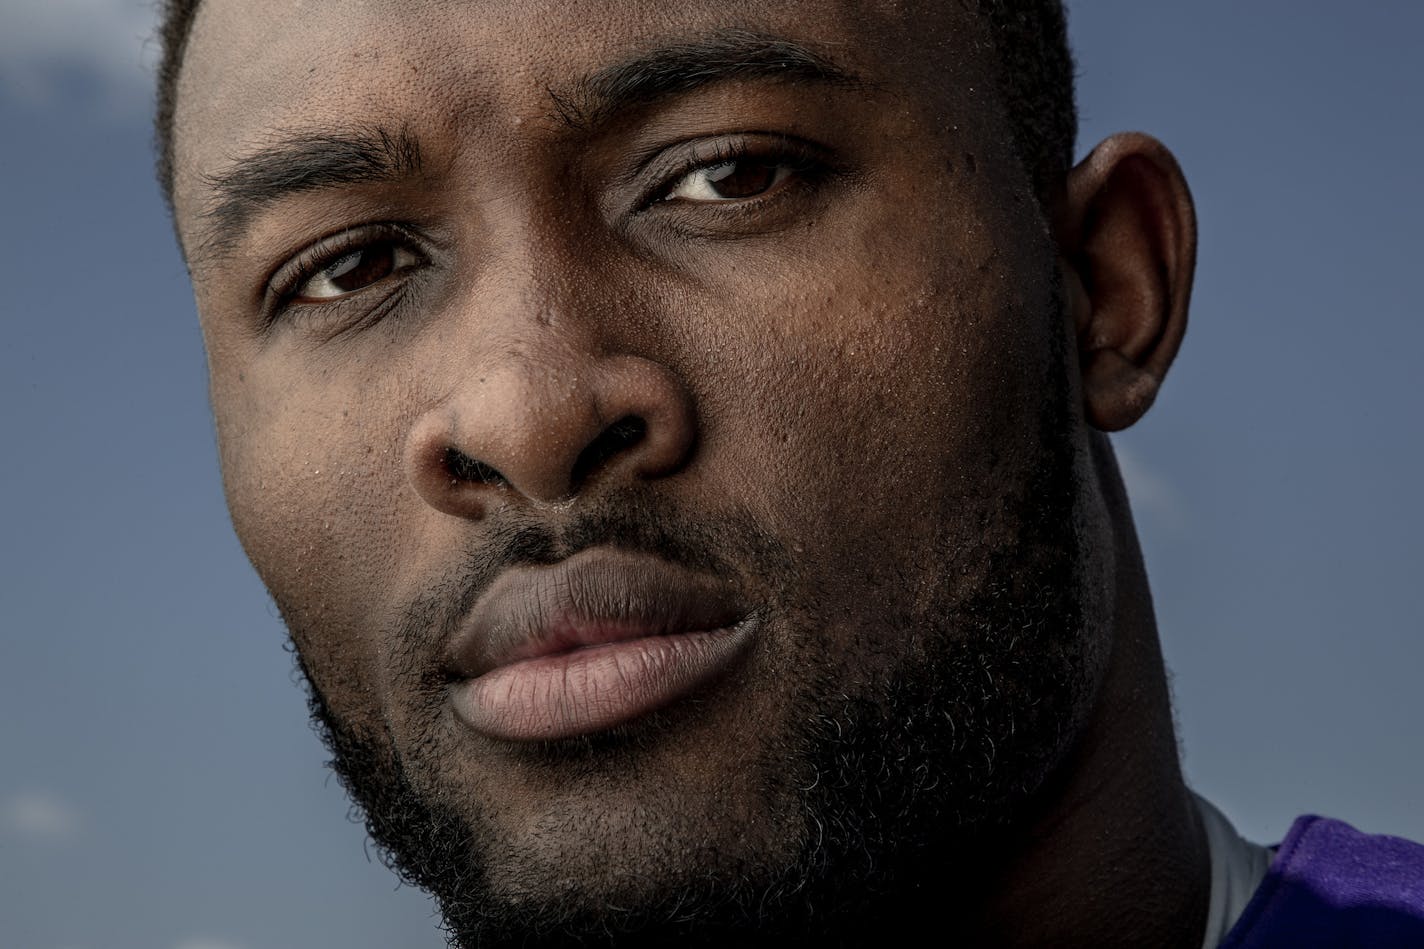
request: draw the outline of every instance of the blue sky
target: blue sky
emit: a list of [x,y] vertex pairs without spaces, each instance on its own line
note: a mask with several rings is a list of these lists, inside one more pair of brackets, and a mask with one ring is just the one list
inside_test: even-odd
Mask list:
[[[0,415],[6,447],[0,483],[0,946],[22,949],[273,949],[335,945],[358,949],[441,946],[428,904],[369,859],[307,722],[275,612],[236,544],[223,507],[205,392],[203,352],[184,275],[149,168],[147,0],[0,0],[0,321]],[[1178,153],[1196,193],[1203,232],[1189,339],[1155,410],[1119,442],[1148,556],[1189,778],[1256,840],[1277,840],[1296,813],[1327,812],[1367,829],[1424,839],[1424,607],[1421,603],[1424,460],[1424,323],[1417,272],[1424,255],[1424,123],[1422,119],[1424,6],[1402,1],[1369,3],[1086,0],[1072,4],[1085,148],[1112,130],[1137,127],[1159,135]]]

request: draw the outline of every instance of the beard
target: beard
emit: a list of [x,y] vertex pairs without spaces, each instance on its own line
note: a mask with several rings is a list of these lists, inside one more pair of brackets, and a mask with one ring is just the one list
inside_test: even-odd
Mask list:
[[[563,851],[555,838],[539,862],[492,830],[497,802],[472,803],[434,778],[451,752],[432,737],[400,748],[390,734],[349,727],[332,709],[298,651],[314,724],[332,754],[331,765],[361,812],[387,866],[438,900],[451,946],[553,945],[769,945],[794,940],[823,945],[862,945],[912,928],[926,913],[944,943],[974,930],[976,906],[1007,835],[1019,826],[1081,729],[1101,667],[1101,604],[1086,566],[1078,459],[1065,377],[1043,414],[1035,459],[1022,467],[1014,489],[980,505],[995,512],[989,540],[970,545],[946,530],[935,546],[936,581],[919,602],[887,611],[851,653],[876,655],[877,643],[900,643],[881,674],[848,683],[846,669],[800,661],[818,649],[813,618],[796,619],[794,581],[768,595],[783,605],[797,683],[787,697],[786,727],[765,741],[753,768],[757,812],[793,830],[783,839],[729,853],[692,813],[664,814],[643,853],[629,857],[613,823],[572,812],[560,817],[585,852]],[[689,519],[628,497],[589,513],[559,535],[534,525],[496,533],[481,558],[406,613],[391,641],[415,641],[453,627],[491,577],[509,564],[555,562],[589,545],[609,543],[721,574],[796,577],[795,561],[752,524]],[[641,760],[660,742],[675,741],[697,706],[693,699],[598,735],[520,746],[512,752],[524,767],[585,781],[587,797],[637,778]],[[412,691],[426,695],[423,735],[436,735],[444,682],[430,672],[409,672]],[[883,599],[913,600],[912,591],[876,591]],[[600,879],[579,878],[580,868],[601,865]],[[607,851],[589,855],[590,841],[602,841]],[[558,821],[544,828],[557,839]]]

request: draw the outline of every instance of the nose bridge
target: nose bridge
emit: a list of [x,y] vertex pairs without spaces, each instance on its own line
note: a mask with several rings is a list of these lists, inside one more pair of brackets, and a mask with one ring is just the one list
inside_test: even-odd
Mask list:
[[411,480],[420,495],[435,508],[460,516],[478,516],[493,502],[546,503],[563,501],[599,482],[665,475],[682,466],[694,442],[694,413],[687,390],[669,368],[649,356],[611,349],[603,332],[613,306],[590,281],[576,281],[562,273],[532,265],[502,275],[497,286],[472,295],[468,326],[486,338],[471,346],[468,363],[455,356],[453,385],[444,399],[417,418],[408,436],[407,463]]

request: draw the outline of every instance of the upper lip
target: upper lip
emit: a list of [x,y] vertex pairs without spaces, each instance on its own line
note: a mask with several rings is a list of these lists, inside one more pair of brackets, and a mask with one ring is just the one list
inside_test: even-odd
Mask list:
[[661,558],[608,549],[590,549],[553,565],[513,568],[500,575],[477,600],[469,615],[450,641],[449,660],[451,669],[462,678],[474,678],[501,666],[576,649],[644,637],[715,630],[735,625],[750,614],[728,581],[679,567]]

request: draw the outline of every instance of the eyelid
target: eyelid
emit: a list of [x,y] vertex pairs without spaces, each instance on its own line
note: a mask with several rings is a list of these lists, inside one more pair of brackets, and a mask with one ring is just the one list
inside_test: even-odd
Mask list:
[[[302,285],[346,254],[383,241],[399,241],[423,259],[429,259],[420,240],[405,226],[392,222],[377,222],[348,228],[312,243],[280,265],[266,281],[263,297],[264,323],[271,323],[291,303],[296,292]],[[312,302],[313,306],[330,305],[346,297],[334,298],[326,304]],[[347,296],[360,294],[360,289]]]
[[692,140],[671,146],[660,155],[643,163],[654,183],[642,190],[637,206],[640,211],[646,210],[660,202],[677,183],[696,170],[746,158],[781,161],[792,165],[798,170],[816,168],[833,173],[839,170],[828,149],[808,140],[781,132],[758,132],[737,133]]

